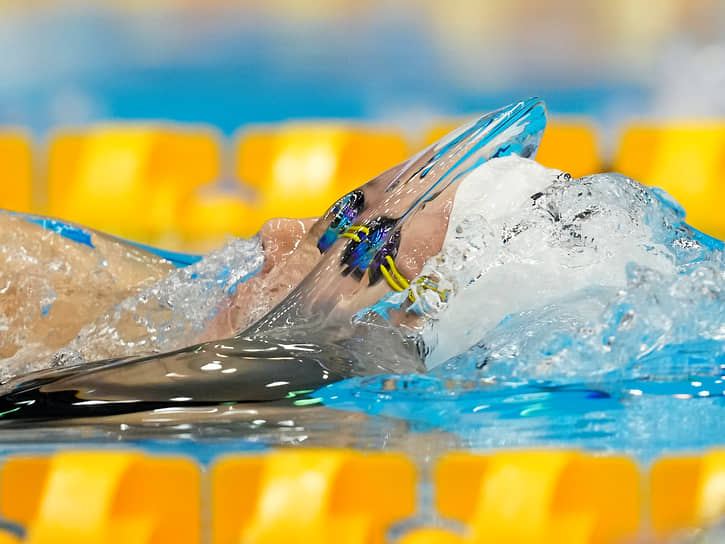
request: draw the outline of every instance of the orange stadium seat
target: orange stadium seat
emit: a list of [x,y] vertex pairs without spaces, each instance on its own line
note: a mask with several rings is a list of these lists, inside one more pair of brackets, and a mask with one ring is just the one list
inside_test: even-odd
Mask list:
[[49,456],[12,457],[4,461],[0,473],[0,511],[5,518],[26,528],[25,544],[159,544],[165,542],[197,544],[201,537],[200,500],[200,474],[197,466],[189,460],[173,458],[155,458],[132,452],[79,452],[68,451]]
[[20,538],[6,531],[0,531],[0,544],[22,544]]
[[11,129],[0,129],[0,208],[29,213],[32,209],[32,192],[33,170],[31,144],[29,135],[23,131]]
[[185,248],[190,251],[204,252],[218,246],[227,236],[250,237],[258,231],[260,213],[257,208],[244,199],[240,194],[209,187],[205,187],[200,190],[195,191],[181,204],[178,223],[181,235],[185,241]]
[[274,544],[282,542],[344,542],[350,544],[384,544],[385,530],[392,523],[412,515],[415,509],[415,470],[410,460],[400,454],[382,453],[364,453],[340,450],[308,450],[279,451],[262,456],[244,456],[230,457],[217,462],[212,470],[212,544]]
[[[725,449],[716,449],[691,455],[659,458],[649,471],[639,469],[634,458],[554,449],[530,450],[499,450],[484,454],[451,451],[435,461],[431,483],[426,470],[419,477],[412,457],[401,453],[335,449],[287,448],[278,450],[217,456],[208,469],[187,458],[150,455],[130,450],[75,451],[64,449],[52,454],[8,455],[0,466],[0,544],[146,544],[210,542],[214,544],[316,543],[389,544],[613,544],[623,542],[670,542],[697,530],[720,526],[725,515]],[[425,497],[430,482],[435,512]],[[426,526],[427,513],[441,522]]]
[[660,536],[669,536],[682,529],[703,527],[722,520],[725,511],[725,450],[714,450],[697,456],[689,456],[662,458],[654,464],[651,474],[651,504],[653,529]]
[[602,166],[597,130],[592,123],[585,120],[552,119],[549,123],[544,133],[536,158],[539,163],[550,168],[554,168],[565,171],[577,178],[584,176],[601,172]]
[[638,181],[663,188],[683,206],[687,213],[687,221],[697,228],[717,237],[725,237],[725,215],[721,212],[725,199],[725,122],[710,121],[706,122],[654,123],[637,122],[626,128],[620,139],[613,169]]
[[469,539],[465,539],[463,536],[455,534],[448,530],[440,528],[422,528],[418,529],[414,529],[406,533],[402,538],[398,540],[396,544],[478,544],[478,542]]
[[241,182],[257,190],[261,204],[259,222],[274,216],[307,217],[320,215],[339,197],[407,158],[408,148],[402,134],[395,131],[334,123],[292,123],[276,127],[261,127],[244,130],[238,139],[236,173]]
[[[575,177],[579,177],[600,172],[602,167],[602,160],[600,152],[597,131],[592,122],[585,120],[561,118],[548,121],[536,159],[541,164],[550,168],[554,168],[568,172]],[[470,119],[461,118],[457,120],[444,121],[434,124],[425,135],[425,144],[430,145]]]
[[213,131],[202,128],[167,126],[122,124],[97,126],[83,131],[62,131],[55,135],[50,142],[48,171],[48,211],[50,215],[81,223],[102,230],[141,241],[154,242],[168,232],[177,230],[181,204],[201,185],[216,180],[220,173],[220,152],[218,138]]
[[640,502],[639,477],[635,462],[623,457],[592,457],[577,452],[548,450],[503,452],[485,456],[462,453],[449,454],[438,462],[435,475],[437,507],[442,515],[468,524],[472,543],[499,542],[529,544],[612,544],[630,539],[637,534],[640,522],[639,506]]

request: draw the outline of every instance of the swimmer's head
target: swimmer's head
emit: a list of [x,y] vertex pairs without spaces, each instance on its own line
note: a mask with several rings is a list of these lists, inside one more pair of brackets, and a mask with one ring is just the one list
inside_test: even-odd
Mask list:
[[443,243],[455,193],[460,182],[473,170],[490,159],[510,155],[532,157],[536,151],[545,126],[545,110],[542,101],[530,99],[489,114],[458,129],[405,162],[389,170],[337,201],[312,227],[303,244],[303,252],[312,259],[312,247],[317,255],[318,263],[290,295],[247,333],[254,333],[305,321],[315,322],[319,329],[321,322],[342,323],[366,308],[373,306],[391,292],[408,290],[409,281],[419,273],[425,261],[439,252]]

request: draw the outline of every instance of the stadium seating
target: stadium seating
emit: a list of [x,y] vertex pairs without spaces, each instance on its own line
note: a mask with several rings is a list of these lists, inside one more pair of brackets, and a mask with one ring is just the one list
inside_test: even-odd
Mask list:
[[290,217],[311,217],[320,215],[339,197],[407,158],[409,154],[407,144],[401,133],[390,130],[328,122],[314,123],[292,123],[279,126],[251,127],[241,132],[238,138],[236,172],[239,180],[255,189],[259,196],[261,220],[275,216]]
[[[576,177],[602,172],[603,165],[596,128],[590,121],[583,119],[554,118],[548,122],[536,159],[545,166],[565,171]],[[454,120],[439,121],[429,128],[425,136],[425,144],[428,145],[438,140],[467,120],[466,118],[459,118]]]
[[[60,217],[142,242],[162,245],[170,249],[206,250],[222,242],[226,236],[251,236],[265,220],[277,216],[306,217],[320,215],[336,198],[407,158],[412,147],[399,131],[358,124],[324,121],[247,127],[236,137],[233,154],[234,175],[224,175],[225,143],[208,127],[137,122],[60,130],[51,135],[47,150],[32,147],[28,134],[18,129],[0,129],[0,160],[4,167],[0,207]],[[546,131],[536,160],[545,165],[567,171],[576,177],[612,168],[644,183],[662,187],[684,206],[690,224],[716,237],[725,237],[725,220],[718,203],[725,201],[725,186],[721,182],[725,161],[725,124],[717,121],[668,123],[634,122],[624,127],[613,162],[609,167],[603,160],[595,127],[587,120],[553,118]],[[425,141],[434,142],[465,119],[440,121],[425,134]]]
[[30,212],[32,208],[33,189],[32,185],[33,179],[33,163],[30,137],[25,131],[13,129],[0,129],[0,208],[23,212]]
[[182,204],[201,185],[215,181],[220,175],[220,155],[219,142],[215,134],[208,129],[138,124],[97,126],[80,130],[66,130],[56,133],[51,139],[49,148],[47,189],[48,199],[47,211],[50,215],[78,222],[97,229],[144,242],[155,242],[166,231],[175,229]]
[[[649,470],[626,457],[561,450],[500,451],[484,453],[450,452],[434,462],[433,481],[418,475],[415,460],[401,453],[302,448],[222,456],[212,461],[209,469],[183,457],[154,456],[129,450],[81,451],[68,450],[53,454],[13,455],[4,459],[0,468],[0,514],[5,525],[16,524],[20,534],[0,528],[0,543],[65,544],[148,544],[201,542],[204,524],[208,522],[213,544],[320,543],[375,544],[391,543],[390,530],[396,527],[402,544],[480,544],[505,542],[515,544],[604,544],[663,541],[681,531],[720,522],[725,514],[725,450],[711,450],[698,455],[662,457]],[[432,486],[435,506],[424,518],[446,520],[440,527],[413,522],[420,510],[427,486]]]
[[725,185],[722,181],[725,173],[725,123],[710,121],[704,122],[656,123],[637,122],[626,127],[620,139],[613,169],[646,184],[661,187],[673,196],[686,210],[688,223],[714,236],[725,237],[725,216],[721,212],[720,204],[725,198]]

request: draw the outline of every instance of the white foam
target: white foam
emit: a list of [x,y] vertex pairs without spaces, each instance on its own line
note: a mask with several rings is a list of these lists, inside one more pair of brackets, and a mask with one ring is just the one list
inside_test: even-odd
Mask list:
[[190,345],[196,341],[221,304],[238,283],[259,271],[263,265],[264,256],[258,236],[250,239],[231,239],[221,248],[208,254],[200,261],[190,266],[174,270],[165,278],[107,310],[93,322],[84,327],[67,348],[88,360],[169,351]]
[[489,161],[470,174],[458,189],[442,252],[425,265],[420,275],[438,278],[441,288],[450,290],[451,295],[444,303],[434,291],[418,289],[418,308],[431,316],[421,335],[428,351],[427,366],[434,366],[474,345],[484,334],[511,314],[540,307],[573,291],[586,287],[614,287],[627,285],[626,264],[632,261],[661,270],[672,270],[671,259],[651,243],[653,237],[645,217],[645,202],[637,209],[639,184],[622,177],[573,179],[559,171],[546,168],[531,160],[513,156]]

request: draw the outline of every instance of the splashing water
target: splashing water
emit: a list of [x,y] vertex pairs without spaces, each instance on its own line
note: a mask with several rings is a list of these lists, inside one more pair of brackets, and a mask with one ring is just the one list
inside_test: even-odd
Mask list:
[[[562,441],[570,445],[628,449],[640,454],[713,443],[725,426],[720,415],[725,385],[725,265],[722,243],[686,225],[684,211],[665,193],[616,174],[593,175],[578,180],[518,157],[498,159],[480,167],[460,189],[442,252],[426,264],[421,276],[434,278],[440,288],[449,292],[444,301],[436,291],[418,289],[414,308],[429,316],[420,337],[430,370],[424,375],[366,377],[333,384],[317,392],[327,405],[405,418],[420,429],[443,428],[456,432],[475,447],[515,446]],[[701,399],[697,406],[678,404],[676,399]]]
[[[465,374],[471,361],[476,368],[490,365],[492,374],[508,377],[574,379],[636,368],[640,359],[658,357],[665,348],[709,340],[717,343],[722,337],[725,314],[721,243],[692,229],[683,222],[685,212],[665,194],[615,174],[596,175],[576,180],[523,159],[513,157],[494,161],[480,169],[478,178],[467,181],[472,190],[461,195],[467,207],[452,216],[444,252],[427,264],[422,274],[436,276],[452,293],[447,302],[439,307],[424,305],[431,317],[423,334],[432,366],[448,358],[448,363],[437,372]],[[511,203],[485,202],[500,189],[485,182],[494,181],[506,186]],[[483,205],[477,204],[471,192],[476,190]],[[525,198],[519,197],[524,189],[530,189]]]
[[[85,326],[63,347],[54,352],[48,348],[53,346],[23,342],[24,324],[11,322],[4,324],[14,332],[0,341],[0,348],[6,343],[23,343],[23,348],[0,360],[0,378],[5,380],[35,370],[49,367],[59,368],[105,358],[156,353],[178,349],[193,343],[238,284],[258,272],[263,264],[263,253],[259,238],[231,239],[221,248],[207,255],[201,260],[184,268],[173,269],[162,277],[151,273],[139,287],[126,289],[127,296],[119,303],[102,308],[95,319]],[[45,244],[40,254],[48,254],[48,239],[63,244],[57,256],[51,256],[49,265],[32,259],[33,251],[27,252],[28,241],[11,245],[12,240],[0,247],[11,251],[19,246],[24,249],[13,259],[28,261],[29,268],[41,265],[41,274],[30,274],[16,282],[11,276],[6,282],[17,292],[48,292],[47,297],[23,302],[16,315],[28,322],[47,310],[69,311],[69,303],[62,307],[63,298],[79,296],[78,292],[58,293],[65,277],[82,272],[84,262],[71,253],[77,249],[73,241],[65,242],[49,230],[40,230],[35,242]],[[108,263],[90,254],[89,292],[113,291],[114,276],[108,271]],[[8,229],[9,236],[23,230]],[[0,314],[0,327],[4,320]],[[109,304],[101,299],[100,304]]]
[[177,349],[191,344],[204,330],[210,319],[239,284],[258,272],[263,265],[263,251],[257,237],[249,239],[231,239],[221,248],[208,254],[200,261],[188,267],[176,269],[163,279],[111,308],[92,323],[84,327],[68,348],[76,351],[86,360],[155,353]]
[[[617,174],[604,174],[578,179],[516,156],[493,160],[472,173],[459,190],[442,252],[427,262],[419,278],[433,278],[439,289],[427,289],[422,282],[412,281],[416,302],[411,309],[427,316],[421,335],[429,368],[444,363],[434,374],[467,378],[485,373],[508,378],[582,378],[629,368],[645,357],[656,357],[665,347],[703,340],[720,341],[723,331],[723,296],[722,243],[688,227],[684,222],[684,211],[664,193]],[[392,301],[406,297],[404,292],[387,297]]]

